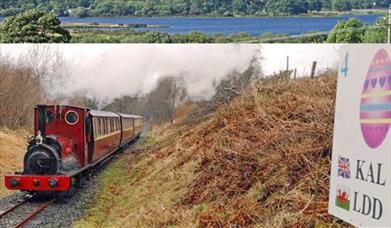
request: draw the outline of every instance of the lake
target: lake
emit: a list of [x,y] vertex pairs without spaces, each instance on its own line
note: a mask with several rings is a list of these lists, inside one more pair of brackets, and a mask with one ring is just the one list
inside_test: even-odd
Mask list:
[[338,21],[347,19],[351,17],[357,18],[368,24],[373,24],[381,14],[372,14],[362,15],[359,14],[355,15],[351,15],[331,17],[272,17],[250,18],[197,18],[175,17],[166,17],[160,18],[156,17],[142,18],[127,18],[123,17],[115,18],[82,18],[60,17],[60,20],[64,22],[83,22],[90,23],[95,22],[99,23],[124,24],[133,24],[137,23],[170,26],[167,28],[138,28],[137,31],[154,30],[164,32],[171,34],[181,34],[188,33],[192,31],[200,31],[210,35],[215,33],[234,34],[232,33],[244,32],[253,35],[259,35],[266,32],[270,32],[275,34],[286,33],[293,35],[301,34],[306,32],[315,30],[323,32],[330,31]]

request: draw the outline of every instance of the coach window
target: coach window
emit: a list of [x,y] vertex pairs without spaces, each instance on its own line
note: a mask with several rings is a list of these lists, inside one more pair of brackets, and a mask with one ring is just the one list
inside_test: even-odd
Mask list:
[[100,135],[100,127],[99,118],[95,118],[94,121],[95,119],[95,127],[96,133],[96,137],[99,137]]
[[112,133],[111,132],[111,118],[107,118],[107,123],[108,129],[107,127],[108,131],[108,134]]
[[99,123],[100,127],[99,125],[100,132],[100,136],[102,136],[104,131],[103,120],[103,118],[99,118]]
[[99,121],[98,120],[99,124],[99,128],[98,129],[99,133],[99,137],[102,136],[103,131],[102,130],[103,125],[102,124],[102,119],[101,118],[98,119]]
[[96,132],[95,136],[98,137],[100,136],[100,128],[99,119],[98,118],[94,118],[95,124],[94,123],[95,127],[94,125],[95,129],[95,134]]
[[108,134],[109,132],[109,118],[105,118],[105,134]]
[[107,117],[106,120],[107,134],[110,134],[110,117]]
[[101,131],[100,126],[101,128],[100,119],[101,118],[97,118],[96,120],[97,126],[96,125],[97,136],[98,138],[101,134]]
[[108,134],[107,133],[107,122],[106,118],[103,118],[104,124],[104,135]]
[[109,118],[108,120],[108,124],[109,128],[107,129],[109,129],[109,133],[112,133],[112,118]]
[[106,134],[109,134],[110,132],[110,123],[109,125],[110,118],[106,118]]
[[99,137],[100,135],[100,126],[99,119],[98,118],[94,118],[95,124],[96,137]]
[[101,125],[102,127],[101,122],[101,118],[98,118],[97,120],[98,126],[97,127],[98,131],[98,135],[101,136],[101,131],[102,133],[101,129]]
[[102,118],[102,135],[104,135],[106,131],[105,122],[105,118]]
[[102,134],[100,135],[104,136],[105,134],[105,118],[103,117],[101,118],[102,122]]
[[111,132],[111,118],[107,118],[107,130],[108,132],[106,133],[110,134]]
[[107,118],[107,130],[108,132],[106,133],[110,134],[111,132],[111,118]]
[[102,135],[105,135],[106,133],[106,121],[104,117],[102,119],[102,123],[103,129],[102,127],[103,130]]
[[103,123],[102,118],[99,118],[99,136],[102,136],[103,132]]
[[97,119],[93,118],[93,130],[95,138],[97,137],[96,126],[96,120]]
[[94,118],[94,132],[95,130],[94,134],[95,132],[95,137],[98,137],[99,135],[99,123],[97,118]]

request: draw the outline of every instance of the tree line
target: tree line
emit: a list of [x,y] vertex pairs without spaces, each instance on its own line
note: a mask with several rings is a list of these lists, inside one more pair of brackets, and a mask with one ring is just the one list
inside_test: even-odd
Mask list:
[[9,16],[32,9],[36,9],[47,12],[51,12],[59,16],[87,17],[100,16],[241,16],[250,15],[255,16],[278,15],[293,15],[304,14],[324,10],[349,11],[353,9],[359,9],[382,8],[387,7],[391,4],[391,0],[151,0],[147,1],[139,0],[64,0],[60,1],[44,0],[2,0],[0,3],[0,16]]
[[27,51],[14,58],[8,54],[0,53],[0,128],[4,127],[12,129],[21,128],[31,129],[33,126],[33,109],[34,105],[42,103],[51,103],[56,101],[53,98],[53,90],[47,90],[44,88],[58,88],[67,78],[67,74],[69,66],[68,62],[64,59],[62,54],[57,50],[53,49],[48,46],[30,46]]

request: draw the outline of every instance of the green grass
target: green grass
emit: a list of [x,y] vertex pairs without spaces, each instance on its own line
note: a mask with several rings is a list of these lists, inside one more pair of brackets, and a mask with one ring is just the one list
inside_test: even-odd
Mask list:
[[89,209],[88,216],[79,221],[74,224],[75,227],[157,227],[179,225],[188,227],[193,225],[193,218],[199,209],[179,209],[175,206],[179,205],[194,178],[194,173],[199,164],[199,160],[188,160],[186,153],[167,153],[166,146],[159,149],[159,145],[165,144],[167,139],[171,141],[170,148],[173,144],[169,136],[164,140],[154,134],[150,134],[146,138],[144,142],[139,145],[137,149],[148,148],[139,155],[129,152],[122,155],[120,159],[116,160],[105,169],[101,176],[100,181],[99,191],[93,204],[93,208]]

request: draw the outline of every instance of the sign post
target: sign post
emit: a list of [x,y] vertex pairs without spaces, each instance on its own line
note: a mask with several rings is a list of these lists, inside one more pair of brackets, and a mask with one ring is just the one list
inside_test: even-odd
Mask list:
[[329,213],[343,220],[356,226],[391,227],[391,45],[346,45],[341,48],[337,92],[334,131],[329,201]]

